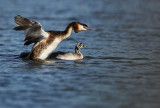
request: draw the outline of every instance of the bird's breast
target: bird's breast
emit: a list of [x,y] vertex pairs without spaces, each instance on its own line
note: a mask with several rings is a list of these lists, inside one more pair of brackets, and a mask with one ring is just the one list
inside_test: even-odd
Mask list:
[[38,58],[39,59],[44,60],[55,50],[58,45],[62,40],[58,38],[55,38],[57,39],[53,39],[55,40],[49,44],[44,50],[43,48],[43,52],[42,50],[41,53]]

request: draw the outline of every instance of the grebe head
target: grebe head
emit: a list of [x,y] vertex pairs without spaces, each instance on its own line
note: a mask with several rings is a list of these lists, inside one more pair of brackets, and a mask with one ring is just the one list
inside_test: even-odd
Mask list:
[[81,43],[77,43],[76,47],[79,49],[87,47],[85,45]]
[[74,30],[76,34],[77,33],[81,31],[90,30],[95,30],[92,28],[90,28],[85,24],[79,22],[75,22]]

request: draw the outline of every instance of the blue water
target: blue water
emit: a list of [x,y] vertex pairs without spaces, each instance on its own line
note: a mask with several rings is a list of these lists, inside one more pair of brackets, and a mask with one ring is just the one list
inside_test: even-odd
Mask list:
[[[0,7],[0,64],[0,107],[3,108],[159,108],[160,106],[160,30],[160,12],[159,8],[160,4],[159,0],[89,0],[18,0],[1,0]],[[32,46],[24,46],[24,33],[11,30],[17,25],[14,22],[14,16],[18,15],[18,14],[39,22],[42,24],[45,30],[64,30],[68,23],[76,21],[82,22],[95,29],[94,31],[84,31],[77,34],[73,32],[69,38],[65,40],[57,47],[56,51],[74,52],[74,48],[77,43],[81,42],[88,46],[80,51],[84,54],[84,59],[79,61],[70,61],[49,59],[45,61],[41,62],[26,60],[19,58],[20,53],[30,51]]]

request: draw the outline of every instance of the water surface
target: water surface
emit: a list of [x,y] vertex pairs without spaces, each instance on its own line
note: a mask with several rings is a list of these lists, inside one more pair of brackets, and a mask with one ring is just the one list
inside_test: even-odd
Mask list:
[[[95,1],[87,0],[78,0],[74,1],[70,0],[47,0],[43,1],[37,0],[29,0],[25,1],[17,0],[3,0],[0,4],[0,37],[1,41],[0,46],[0,106],[3,108],[81,108],[160,108],[160,48],[160,35],[159,31],[160,27],[160,12],[159,8],[160,4],[160,0],[149,1],[151,0],[102,0]],[[79,21],[86,24],[90,27],[97,29],[93,31],[84,31],[77,34],[73,32],[69,38],[65,40],[57,47],[56,51],[74,52],[74,48],[77,42],[81,42],[88,46],[80,51],[84,54],[84,59],[79,61],[70,61],[49,59],[43,62],[29,61],[20,59],[18,55],[22,52],[29,52],[32,46],[23,46],[24,32],[16,32],[11,29],[16,26],[13,17],[19,14],[22,15],[33,20],[41,22],[45,30],[64,30],[68,23],[75,21]]]

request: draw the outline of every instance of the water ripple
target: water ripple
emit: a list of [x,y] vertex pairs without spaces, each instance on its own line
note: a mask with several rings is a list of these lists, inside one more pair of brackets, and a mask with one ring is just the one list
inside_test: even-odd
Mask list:
[[[125,2],[122,0],[102,0],[98,1],[84,0],[50,0],[40,1],[26,0],[25,2],[20,0],[1,0],[3,1],[0,5],[0,26],[0,36],[1,40],[0,47],[1,48],[0,55],[0,104],[2,108],[22,108],[20,107],[26,108],[30,107],[39,108],[52,108],[55,106],[58,108],[73,108],[77,107],[84,108],[137,108],[159,108],[160,106],[159,99],[160,101],[160,70],[160,53],[159,49],[160,43],[160,35],[159,30],[160,26],[159,21],[160,18],[159,9],[160,0],[150,1],[152,0],[125,0]],[[24,60],[18,56],[21,54],[25,56],[30,52],[32,45],[28,46],[23,46],[23,42],[24,36],[23,32],[14,31],[11,29],[17,25],[14,22],[14,16],[18,14],[22,15],[32,20],[40,22],[45,30],[62,30],[66,28],[67,24],[74,21],[78,21],[86,24],[91,27],[96,29],[93,31],[83,31],[76,34],[72,32],[71,36],[57,47],[56,51],[73,52],[76,43],[81,42],[87,45],[88,48],[80,49],[84,56],[84,60],[74,61],[49,59],[42,61]]]

